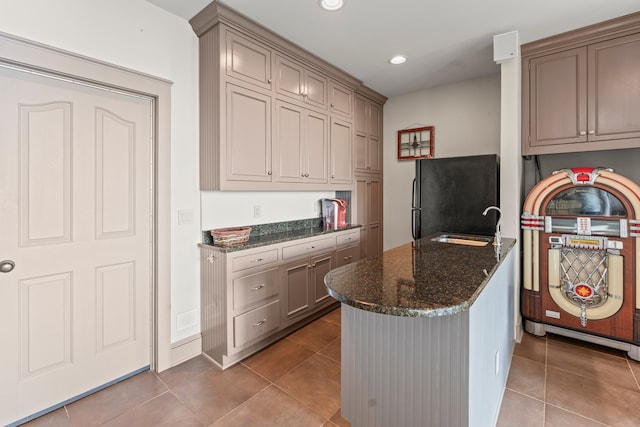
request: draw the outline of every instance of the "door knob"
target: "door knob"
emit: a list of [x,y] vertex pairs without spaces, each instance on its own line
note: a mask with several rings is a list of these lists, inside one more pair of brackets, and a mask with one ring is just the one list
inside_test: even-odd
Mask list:
[[3,260],[1,261],[0,262],[0,272],[3,273],[7,273],[11,272],[14,268],[15,267],[15,263],[13,261],[9,260]]

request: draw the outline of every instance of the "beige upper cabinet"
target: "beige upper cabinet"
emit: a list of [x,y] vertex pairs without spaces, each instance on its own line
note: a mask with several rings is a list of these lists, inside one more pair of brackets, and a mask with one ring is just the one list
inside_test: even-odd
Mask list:
[[288,59],[279,54],[275,54],[275,80],[276,92],[321,109],[327,109],[328,89],[328,79],[296,62]]
[[355,144],[354,153],[355,161],[354,168],[356,173],[362,172],[369,173],[380,173],[382,169],[381,122],[382,108],[379,104],[369,100],[362,96],[356,94],[355,98],[354,117],[355,137],[354,146]]
[[[635,33],[608,39],[606,31],[602,33],[597,26],[589,27],[576,33],[577,40],[561,35],[557,43],[553,44],[553,38],[523,46],[522,123],[522,151],[524,155],[631,148],[640,146],[640,92],[637,88],[640,81],[640,20],[637,16],[638,28],[626,31]],[[572,48],[562,48],[564,43]]]
[[328,183],[328,117],[324,114],[307,110],[296,105],[278,100],[276,104],[276,128],[273,148],[275,177],[276,182]]

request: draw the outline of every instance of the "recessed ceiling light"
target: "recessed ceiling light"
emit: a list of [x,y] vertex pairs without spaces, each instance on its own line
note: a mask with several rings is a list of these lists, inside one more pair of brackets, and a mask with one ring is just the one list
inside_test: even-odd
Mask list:
[[343,7],[345,1],[341,0],[319,0],[319,3],[322,8],[329,11],[334,11],[339,9]]
[[404,63],[408,59],[404,56],[402,55],[398,55],[393,57],[388,61],[392,64],[396,65]]

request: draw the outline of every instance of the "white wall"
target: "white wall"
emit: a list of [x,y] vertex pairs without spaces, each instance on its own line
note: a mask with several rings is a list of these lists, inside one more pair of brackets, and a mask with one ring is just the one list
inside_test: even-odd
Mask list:
[[397,160],[397,130],[427,125],[435,125],[435,157],[454,157],[467,155],[500,154],[500,74],[438,87],[389,99],[384,107],[384,196],[384,250],[411,241],[411,191],[412,181],[415,175],[415,161]]
[[[142,0],[0,0],[0,31],[173,81],[171,115],[171,211],[172,217],[171,244],[171,338],[173,342],[200,332],[199,311],[199,258],[196,244],[200,239],[200,204],[198,182],[198,100],[197,39],[188,22]],[[192,211],[193,219],[192,224],[178,225],[176,213],[180,210]],[[179,329],[177,323],[177,318],[181,319]]]
[[[335,192],[232,192],[209,191],[201,193],[202,209],[202,230],[209,230],[217,228],[261,224],[312,218],[320,216],[320,198],[335,198]],[[255,207],[259,207],[260,215],[256,216]]]

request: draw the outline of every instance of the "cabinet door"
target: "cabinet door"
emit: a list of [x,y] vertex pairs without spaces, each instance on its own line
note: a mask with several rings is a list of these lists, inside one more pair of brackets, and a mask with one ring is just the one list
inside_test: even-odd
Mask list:
[[328,82],[326,78],[309,70],[305,70],[304,89],[304,102],[319,108],[326,109],[327,107],[327,102]]
[[355,135],[354,146],[354,168],[356,172],[367,172],[368,158],[368,138],[366,134],[358,132],[357,131]]
[[231,181],[235,180],[244,181],[259,181],[264,182],[271,181],[271,97],[227,83],[226,90],[227,103],[226,108],[226,128],[223,134],[226,141],[224,146],[226,153],[226,179]]
[[302,66],[281,56],[281,55],[276,54],[275,59],[275,86],[277,93],[289,96],[295,99],[302,100],[304,91],[304,70]]
[[283,309],[282,313],[284,319],[290,319],[305,312],[310,308],[309,287],[309,274],[308,270],[310,269],[309,258],[293,262],[286,265],[281,268],[281,290],[280,297],[283,302]]
[[328,183],[328,118],[324,114],[307,111],[304,117],[305,121],[304,126],[305,141],[303,155],[303,165],[305,176],[305,182],[320,183]]
[[368,210],[368,225],[380,225],[382,221],[382,181],[378,178],[372,178],[368,181],[367,196],[368,202],[367,206]]
[[368,108],[368,102],[363,96],[356,95],[354,101],[354,128],[356,133],[368,134],[368,122],[367,117],[369,113]]
[[378,224],[369,226],[368,230],[367,243],[367,257],[373,257],[381,255],[383,251],[382,238],[382,228],[380,224]]
[[266,89],[271,89],[271,50],[260,44],[231,31],[226,31],[226,43],[227,55],[223,56],[226,58],[226,71],[227,75]]
[[341,120],[331,119],[331,137],[330,148],[331,152],[330,156],[331,168],[331,183],[352,184],[352,128],[350,123]]
[[562,144],[574,144],[586,141],[587,119],[587,53],[586,48],[580,48],[532,59],[529,63],[529,85],[528,89],[529,101],[523,103],[523,148],[523,154],[537,154],[529,151],[532,148]]
[[369,104],[370,108],[369,117],[368,132],[370,136],[375,137],[379,139],[382,137],[382,106],[376,103],[372,102]]
[[590,46],[588,51],[589,71],[589,118],[588,137],[589,141],[615,140],[629,138],[640,138],[640,34],[618,38]]
[[[587,138],[587,48],[578,48],[551,55],[532,59],[529,64],[529,103],[523,107],[528,110],[528,115],[523,114],[523,128],[529,127],[529,135],[526,135],[525,148],[552,145],[586,142]],[[525,123],[528,117],[529,123]]]
[[355,186],[355,223],[362,226],[368,226],[368,200],[367,195],[368,179],[361,177],[356,177]]
[[368,172],[377,173],[381,172],[382,168],[382,148],[381,143],[379,138],[372,136],[368,137],[367,152],[367,157],[368,161],[367,170]]
[[381,142],[382,138],[382,106],[376,103],[370,102],[369,124],[368,129],[369,129],[368,150],[367,154],[368,162],[367,166],[370,172],[379,173],[382,171],[382,146]]
[[304,173],[302,162],[303,153],[304,125],[304,112],[301,108],[292,104],[276,101],[276,123],[274,149],[275,158],[274,161],[274,166],[276,173],[276,180],[280,182],[301,182],[304,177]]
[[334,259],[332,254],[326,254],[321,256],[311,258],[310,281],[311,286],[313,290],[314,307],[323,304],[326,300],[327,304],[331,300],[326,287],[324,284],[324,278],[333,267],[334,263]]
[[352,114],[352,110],[354,93],[352,90],[333,81],[330,81],[329,86],[329,95],[330,109],[331,113],[339,114],[345,117],[351,118]]

